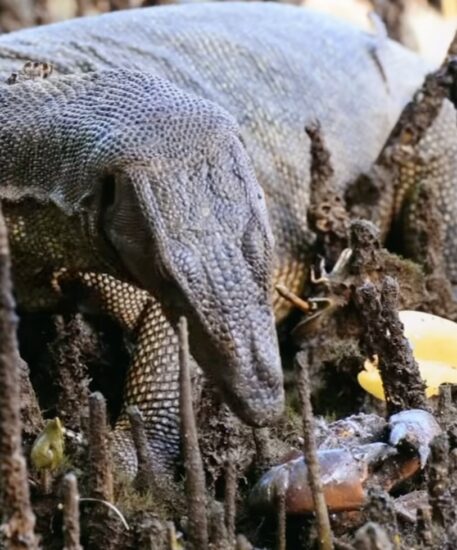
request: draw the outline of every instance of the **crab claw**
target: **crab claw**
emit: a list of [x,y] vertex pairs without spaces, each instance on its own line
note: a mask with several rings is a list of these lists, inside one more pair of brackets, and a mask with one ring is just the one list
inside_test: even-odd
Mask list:
[[[287,513],[292,514],[306,513],[313,511],[313,500],[308,478],[308,469],[303,457],[301,456],[272,468],[263,475],[254,488],[250,497],[250,503],[252,507],[261,511],[266,511],[275,507],[275,503],[280,492],[284,492]],[[333,449],[318,452],[319,461],[325,498],[328,506],[332,511],[359,509],[365,498],[362,482],[366,476],[365,464],[354,459],[350,451],[343,449]]]
[[[415,473],[419,467],[419,461],[414,457],[403,457],[396,449],[385,443],[373,443],[357,446],[351,449],[342,448],[318,451],[318,456],[324,495],[328,507],[331,512],[359,510],[366,501],[366,490],[372,485],[377,485],[389,490]],[[252,507],[263,512],[274,509],[279,494],[285,494],[286,513],[291,514],[303,514],[312,512],[314,508],[313,499],[308,477],[308,468],[302,455],[272,468],[263,475],[252,491],[249,501]]]
[[418,409],[411,409],[392,415],[389,420],[389,427],[390,431],[389,438],[389,443],[393,446],[398,448],[405,445],[411,448],[419,454],[421,468],[424,468],[430,453],[430,444],[433,439],[442,432],[439,425],[432,414],[424,410]]

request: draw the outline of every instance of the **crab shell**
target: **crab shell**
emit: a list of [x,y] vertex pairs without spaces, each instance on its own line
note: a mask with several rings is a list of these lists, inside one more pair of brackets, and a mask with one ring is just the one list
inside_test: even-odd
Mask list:
[[[383,443],[374,443],[350,449],[334,449],[318,451],[318,458],[324,495],[328,507],[331,512],[359,510],[366,501],[366,493],[371,482],[388,490],[411,476],[420,469],[420,459],[416,456],[403,457],[390,445]],[[315,510],[308,475],[308,468],[302,455],[272,468],[264,474],[252,491],[250,498],[250,504],[259,511],[270,511],[274,509],[279,495],[284,492],[287,514],[300,514],[309,513]],[[384,467],[375,475],[372,471],[372,465],[378,462],[377,458],[384,456]]]

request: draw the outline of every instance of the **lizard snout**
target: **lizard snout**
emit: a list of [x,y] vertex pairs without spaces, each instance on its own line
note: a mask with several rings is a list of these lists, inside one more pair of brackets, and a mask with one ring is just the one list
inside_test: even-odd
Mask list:
[[225,369],[220,371],[225,398],[231,408],[244,423],[257,427],[273,424],[282,415],[284,408],[284,395],[282,370],[274,322],[270,307],[260,308],[256,305],[248,309],[240,332],[234,334],[234,350],[232,364]]

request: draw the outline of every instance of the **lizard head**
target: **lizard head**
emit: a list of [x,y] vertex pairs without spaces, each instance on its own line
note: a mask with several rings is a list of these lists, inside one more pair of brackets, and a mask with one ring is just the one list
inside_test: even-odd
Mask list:
[[146,119],[137,120],[134,137],[126,141],[121,155],[111,165],[101,215],[103,231],[133,279],[157,298],[173,324],[181,314],[188,318],[190,349],[193,356],[218,387],[229,406],[244,422],[258,426],[270,423],[282,413],[284,399],[281,367],[271,299],[273,244],[263,192],[257,181],[233,120],[215,105],[180,92],[168,99],[162,94],[160,104]]

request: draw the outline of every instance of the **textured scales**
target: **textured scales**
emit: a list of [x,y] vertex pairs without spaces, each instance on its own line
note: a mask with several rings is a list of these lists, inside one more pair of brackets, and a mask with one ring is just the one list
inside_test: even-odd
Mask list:
[[[28,59],[51,62],[59,74],[128,67],[162,76],[187,91],[218,103],[237,119],[246,149],[265,193],[276,246],[275,280],[300,293],[306,278],[306,261],[312,239],[305,216],[309,202],[309,141],[303,128],[318,119],[330,151],[341,191],[354,178],[371,167],[405,103],[421,83],[427,68],[419,58],[389,41],[359,31],[321,15],[299,8],[269,4],[237,4],[227,3],[132,10],[23,31],[0,37],[0,71],[7,77]],[[143,291],[125,302],[126,290],[118,281],[126,267],[140,288],[150,288],[152,273],[160,279],[161,263],[123,261],[118,266],[90,219],[93,209],[90,202],[78,202],[71,191],[83,181],[90,188],[94,181],[85,170],[100,146],[112,162],[136,163],[124,153],[144,148],[139,144],[133,114],[122,139],[88,115],[83,130],[72,127],[65,117],[37,122],[36,111],[54,96],[52,89],[29,83],[27,105],[15,102],[20,127],[34,126],[33,147],[10,125],[2,131],[7,175],[12,173],[11,158],[17,166],[13,185],[3,187],[14,250],[20,250],[20,237],[15,244],[19,191],[34,184],[31,200],[44,202],[48,227],[59,219],[59,231],[52,232],[54,244],[43,247],[34,260],[37,268],[49,263],[43,282],[55,267],[93,272],[89,286],[106,309],[125,318],[124,307],[135,312],[127,326],[144,338],[128,376],[126,403],[138,401],[146,415],[148,430],[160,451],[166,433],[177,433],[173,400],[176,392],[176,340],[173,328],[174,314],[167,285],[150,304]],[[238,275],[247,258],[263,291],[249,317],[257,328],[248,329],[258,335],[253,359],[259,363],[262,345],[276,358],[275,336],[262,334],[268,307],[268,239],[256,237],[256,231],[247,225],[240,256],[222,240],[215,238],[205,218],[193,217],[192,223],[207,230],[208,241],[196,239],[204,254],[218,248],[223,256],[210,264],[219,283],[220,299],[207,302],[208,281],[201,282],[178,253],[172,260],[185,272],[195,293],[187,293],[191,308],[207,317],[209,334],[190,334],[194,349],[204,348],[203,365],[215,351],[211,331],[220,332],[222,316],[234,312],[234,321],[242,323],[249,308],[236,310],[241,302],[254,303],[248,290],[242,290],[244,278]],[[167,174],[175,192],[168,197],[179,211],[199,207],[206,194],[190,196],[188,205],[184,204],[188,187],[166,162],[160,173]],[[116,245],[128,226],[126,246],[144,240],[144,233],[136,224],[137,212],[126,202]],[[159,125],[165,147],[173,155],[189,139],[179,124]],[[66,164],[48,162],[58,157],[54,148],[62,131],[73,129],[81,147],[67,151]],[[252,356],[236,364],[246,379],[252,378],[252,398],[263,393],[256,384],[271,372],[269,367],[256,371]],[[103,106],[112,123],[131,96],[126,82],[120,93],[103,97]],[[55,85],[67,88],[67,99],[80,117],[89,106],[77,96],[82,82],[75,80]],[[153,402],[164,397],[153,391],[163,378],[169,403],[164,407],[171,412],[162,427],[153,421],[161,414]],[[20,289],[20,277],[26,278],[31,254],[26,238],[15,262]],[[58,236],[62,223],[69,236],[84,215],[89,216],[85,234],[76,232],[74,246]],[[258,413],[253,419],[233,397],[232,408],[246,420],[256,423],[267,423],[274,415]],[[431,128],[428,149],[437,148],[437,169],[442,170],[443,148]],[[225,376],[226,369],[213,369],[213,376],[223,388],[237,384],[236,378]],[[180,235],[179,216],[168,208],[167,230]],[[234,334],[236,345],[253,349],[244,326]],[[231,195],[221,204],[224,214],[244,217],[231,204]],[[442,137],[448,134],[456,115],[444,116]],[[285,302],[275,301],[278,321],[288,312]],[[163,344],[147,350],[148,332]],[[271,390],[280,401],[276,368]],[[159,245],[170,246],[170,240],[161,232]],[[231,347],[222,339],[217,342],[223,353]],[[148,153],[156,160],[155,145],[151,139]],[[226,185],[223,161],[219,190]],[[389,220],[395,206],[390,204],[383,216]],[[45,229],[40,242],[49,241],[49,231]],[[36,175],[45,176],[46,181],[36,185]],[[37,298],[23,296],[25,306]],[[412,180],[410,172],[397,185]],[[14,89],[10,93],[10,102],[16,101]],[[3,107],[3,119],[11,113]],[[197,154],[188,146],[189,157]],[[23,289],[31,288],[24,278]],[[45,144],[36,136],[45,135]],[[184,310],[178,302],[176,312]],[[201,216],[207,209],[197,209]],[[260,360],[263,366],[272,361]]]
[[405,252],[413,257],[417,250],[416,217],[415,213],[416,205],[416,199],[421,186],[430,189],[434,194],[441,219],[440,231],[442,235],[444,261],[447,275],[454,286],[457,285],[457,185],[456,177],[457,171],[457,121],[455,107],[446,99],[442,108],[432,127],[425,134],[421,142],[401,164],[396,196],[394,215],[402,214],[401,219],[404,229]]
[[[177,343],[173,328],[180,314],[186,314],[191,323],[191,350],[205,371],[213,376],[228,403],[247,422],[262,425],[280,414],[283,403],[282,377],[270,298],[272,246],[263,195],[238,137],[238,129],[233,119],[214,104],[187,94],[162,79],[146,74],[119,71],[40,82],[26,82],[5,87],[0,94],[1,126],[0,188],[5,215],[9,228],[18,302],[25,307],[58,307],[59,294],[55,289],[75,279],[99,299],[104,309],[121,318],[127,328],[136,331],[139,344],[126,385],[127,401],[137,403],[145,416],[153,449],[160,447],[159,457],[166,462],[168,449],[176,455],[178,435],[176,414],[177,382]],[[118,432],[127,426],[122,416]],[[157,301],[137,288],[147,289]],[[136,291],[123,282],[135,283]]]
[[[150,71],[170,80],[184,89],[216,102],[237,118],[245,145],[253,161],[257,176],[266,193],[270,217],[280,255],[280,276],[291,289],[298,292],[303,284],[303,264],[312,238],[306,223],[306,210],[309,200],[309,140],[303,131],[305,125],[318,118],[321,123],[341,187],[360,173],[369,169],[404,105],[422,81],[426,68],[418,57],[393,43],[359,31],[321,14],[286,6],[230,3],[225,5],[175,6],[136,10],[77,20],[21,32],[0,38],[0,69],[6,76],[28,59],[52,62],[56,71],[64,73],[120,67]],[[283,301],[283,315],[288,311]]]

